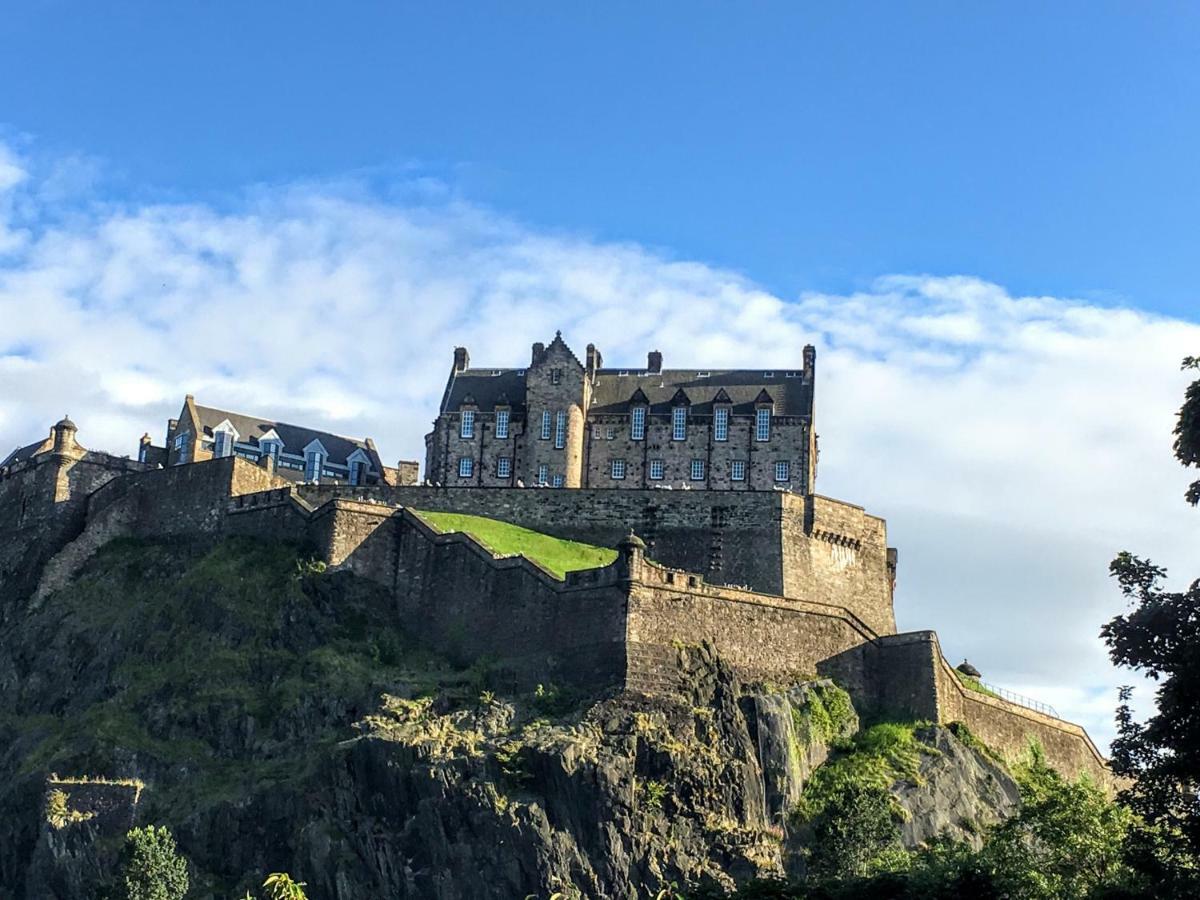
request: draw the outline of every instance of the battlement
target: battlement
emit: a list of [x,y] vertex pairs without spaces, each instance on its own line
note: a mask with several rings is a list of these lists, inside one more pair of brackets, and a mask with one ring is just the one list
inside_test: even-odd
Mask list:
[[[1020,752],[1035,737],[1060,768],[1106,777],[1102,757],[1079,727],[1000,699],[965,690],[945,661],[932,631],[896,636],[891,604],[896,554],[887,547],[884,521],[851,504],[815,495],[801,496],[777,492],[693,492],[297,485],[236,456],[158,470],[75,458],[71,464],[47,462],[23,464],[0,483],[0,498],[13,503],[12,485],[23,485],[53,510],[58,529],[11,525],[0,532],[11,568],[0,582],[7,600],[20,585],[11,572],[33,573],[36,598],[63,586],[97,549],[118,536],[214,539],[231,533],[300,543],[333,568],[373,580],[392,592],[404,627],[435,650],[463,664],[491,659],[500,678],[515,686],[562,682],[588,689],[667,691],[679,688],[678,648],[708,643],[746,680],[776,681],[820,675],[838,679],[868,714],[965,723],[1002,752]],[[524,556],[497,556],[468,534],[435,530],[414,509],[482,515],[567,539],[618,549],[613,564],[558,576]],[[61,503],[53,502],[67,469],[80,469]],[[29,473],[60,473],[39,481]]]

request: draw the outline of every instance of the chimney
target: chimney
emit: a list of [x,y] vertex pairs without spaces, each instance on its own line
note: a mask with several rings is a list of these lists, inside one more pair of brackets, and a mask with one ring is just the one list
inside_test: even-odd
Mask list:
[[802,380],[806,383],[812,383],[815,375],[815,363],[816,351],[814,346],[810,344],[803,347],[803,371]]
[[457,373],[466,370],[469,365],[469,354],[467,348],[463,347],[456,347],[454,351],[454,356],[453,371]]
[[532,350],[531,365],[537,365],[545,351],[545,345],[541,342],[535,342],[532,346]]
[[597,370],[602,367],[602,358],[600,353],[596,348],[594,344],[588,343],[586,350],[586,366],[589,376],[594,376]]
[[656,350],[648,352],[647,363],[647,371],[653,373],[660,373],[662,370],[663,357],[661,352]]

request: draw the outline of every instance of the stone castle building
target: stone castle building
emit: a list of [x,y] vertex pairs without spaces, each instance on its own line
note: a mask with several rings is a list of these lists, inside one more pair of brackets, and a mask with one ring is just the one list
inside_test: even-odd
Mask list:
[[550,345],[535,343],[528,368],[471,367],[467,348],[458,347],[436,421],[426,440],[426,481],[448,487],[506,486],[634,489],[655,488],[736,491],[782,490],[803,494],[814,491],[817,451],[813,420],[815,348],[804,347],[802,368],[791,370],[732,370],[664,369],[662,353],[649,352],[646,368],[604,368],[600,352],[589,343],[582,363],[557,333]]
[[200,405],[190,394],[185,397],[179,416],[168,421],[164,447],[155,446],[147,433],[141,440],[138,458],[140,462],[173,466],[235,456],[263,466],[289,481],[358,485],[386,484],[390,485],[415,484],[418,477],[418,463],[401,460],[395,468],[384,465],[372,438],[356,439],[310,428]]

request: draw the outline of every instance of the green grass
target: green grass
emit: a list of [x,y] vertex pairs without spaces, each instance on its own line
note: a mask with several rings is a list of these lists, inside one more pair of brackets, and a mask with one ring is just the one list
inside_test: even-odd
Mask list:
[[1003,699],[999,695],[982,684],[980,680],[972,676],[966,674],[954,668],[954,671],[962,685],[969,690],[999,699]]
[[454,513],[412,510],[432,527],[441,532],[462,532],[470,535],[498,556],[522,555],[546,569],[562,581],[567,572],[606,566],[614,562],[617,556],[616,550],[557,538],[499,520],[479,516]]

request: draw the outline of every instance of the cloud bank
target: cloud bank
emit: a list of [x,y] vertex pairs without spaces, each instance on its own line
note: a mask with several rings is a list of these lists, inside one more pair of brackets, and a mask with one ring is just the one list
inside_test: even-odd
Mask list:
[[560,329],[573,346],[596,342],[609,364],[640,365],[648,348],[663,350],[668,365],[799,367],[804,343],[818,345],[819,490],[885,515],[900,558],[897,613],[902,628],[936,628],[951,659],[969,656],[987,679],[1046,701],[1087,726],[1100,743],[1110,738],[1115,685],[1132,679],[1109,668],[1096,631],[1121,605],[1105,566],[1120,548],[1151,555],[1181,578],[1194,575],[1195,517],[1180,500],[1187,478],[1170,456],[1170,432],[1185,382],[1178,360],[1200,350],[1200,326],[1131,309],[1105,308],[1064,298],[1014,296],[999,285],[969,277],[891,276],[850,295],[773,296],[739,274],[639,247],[534,229],[416,181],[385,197],[345,181],[254,188],[227,205],[103,202],[89,192],[89,168],[74,161],[37,160],[0,143],[0,451],[33,440],[69,411],[86,445],[131,454],[144,430],[161,442],[166,420],[190,391],[203,402],[375,437],[387,459],[417,458],[448,372],[453,344],[466,344],[477,364],[519,365],[533,343]]

